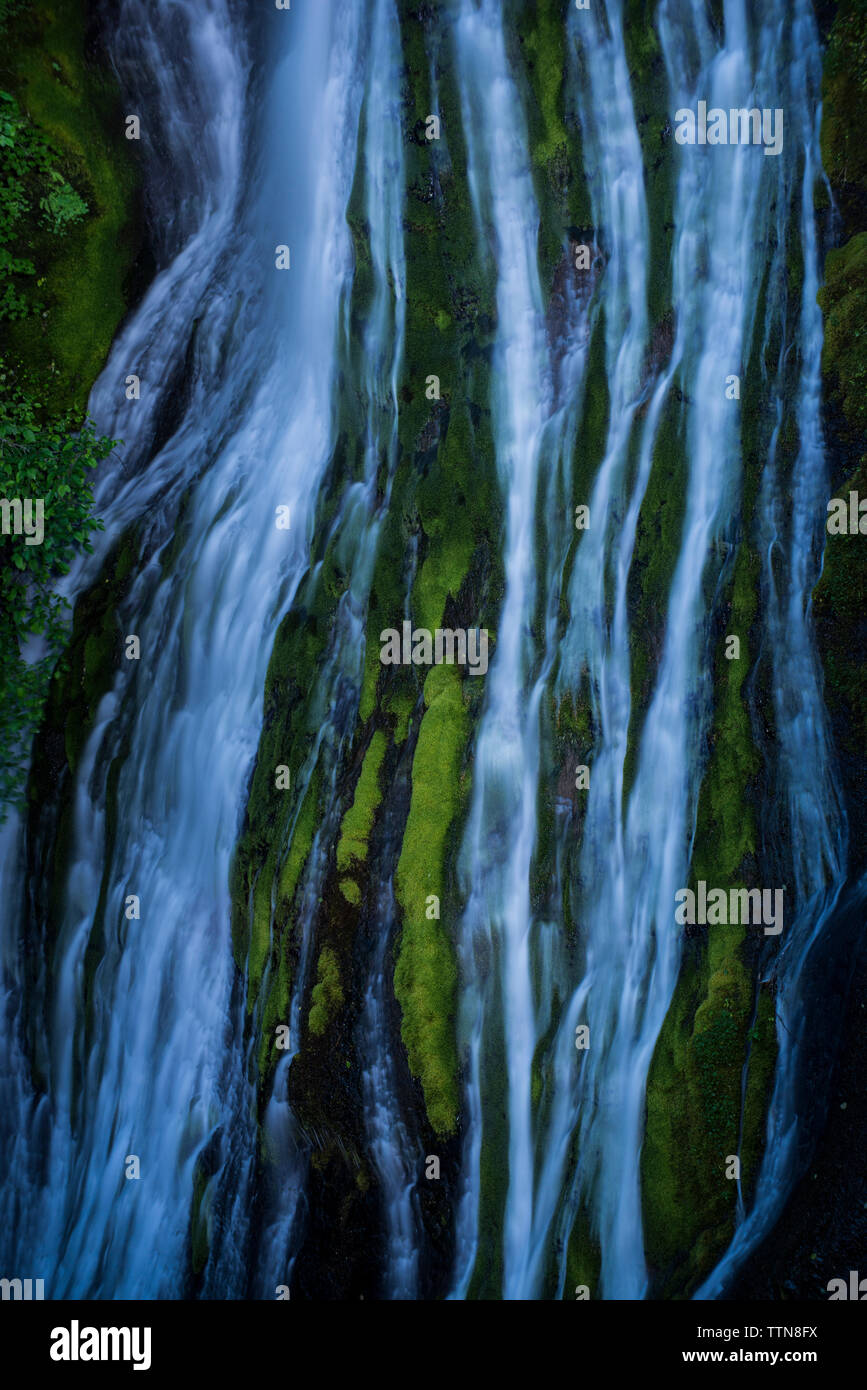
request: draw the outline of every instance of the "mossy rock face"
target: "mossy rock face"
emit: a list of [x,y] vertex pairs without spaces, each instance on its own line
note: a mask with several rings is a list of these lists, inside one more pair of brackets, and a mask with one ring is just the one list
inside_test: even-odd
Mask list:
[[75,607],[69,644],[53,674],[42,722],[35,739],[27,791],[32,833],[36,834],[40,813],[51,806],[56,816],[52,858],[39,877],[43,883],[54,885],[52,892],[59,891],[65,880],[65,864],[71,830],[71,798],[74,775],[83,750],[95,722],[100,702],[112,687],[124,660],[123,634],[117,611],[128,591],[140,560],[137,530],[132,529],[122,536],[107,556],[98,581],[80,597]]
[[[648,1074],[646,1126],[641,1165],[645,1245],[653,1297],[689,1297],[720,1256],[733,1235],[737,1190],[730,1159],[740,1156],[742,1189],[746,1196],[755,1177],[776,1052],[772,1001],[757,985],[760,937],[737,926],[686,928],[680,974]],[[748,476],[744,487],[736,554],[723,561],[721,589],[708,635],[708,652],[714,666],[715,703],[697,809],[690,877],[718,887],[757,886],[758,860],[757,810],[761,795],[762,759],[754,739],[751,677],[759,647],[758,604],[760,562],[749,538],[757,486]],[[727,659],[727,635],[739,637],[739,657]],[[751,457],[753,448],[747,427],[744,450]],[[674,909],[668,930],[683,930],[674,923]],[[671,578],[657,566],[661,582]]]
[[867,218],[867,142],[863,140],[862,115],[867,87],[867,7],[862,0],[840,0],[836,7],[823,66],[823,101],[821,139],[821,159],[848,228],[863,227]]
[[[49,586],[83,544],[94,524],[91,491],[74,479],[76,444],[84,446],[86,402],[129,305],[145,285],[135,266],[146,272],[145,225],[133,145],[124,138],[123,116],[113,74],[98,41],[98,28],[90,6],[78,0],[55,0],[50,5],[23,0],[0,7],[0,85],[4,129],[0,213],[2,227],[0,423],[13,444],[20,429],[35,430],[49,513],[52,498],[66,497],[43,548]],[[26,771],[26,745],[44,717],[38,740],[49,742],[42,766],[65,764],[73,770],[105,683],[100,673],[115,662],[113,617],[91,593],[83,601],[78,625],[91,622],[84,654],[73,652],[72,661],[83,667],[84,702],[76,690],[67,721],[45,713],[49,671],[64,639],[54,631],[60,605],[37,627],[41,637],[51,630],[45,656],[31,667],[18,659],[29,632],[21,612],[36,611],[15,605],[16,623],[0,620],[0,657],[5,671],[21,670],[23,679],[9,682],[14,696],[5,700],[11,773],[4,773],[4,794],[17,801]],[[94,439],[100,460],[110,453],[113,441]],[[62,728],[65,744],[63,756],[55,746]]]
[[[656,1297],[690,1296],[734,1234],[736,1182],[726,1175],[730,1157],[740,1155],[745,1190],[756,1174],[759,1140],[776,1053],[772,1006],[770,1025],[764,994],[755,1019],[758,939],[737,926],[713,926],[687,929],[681,973],[654,1054],[648,1078],[645,1140],[642,1152],[642,1186],[647,1257]],[[756,886],[756,833],[753,806],[760,763],[742,690],[750,668],[749,639],[756,613],[756,559],[744,543],[735,568],[725,629],[741,633],[741,659],[729,663],[719,650],[717,661],[718,702],[710,738],[710,759],[701,787],[691,873],[714,886]],[[746,1067],[748,1107],[742,1107],[742,1086]]]
[[665,403],[657,434],[648,484],[638,516],[635,541],[627,588],[627,599],[630,615],[631,701],[630,724],[624,779],[624,795],[628,796],[634,778],[643,722],[654,690],[664,644],[668,598],[678,559],[686,504],[688,473],[684,435],[684,417],[677,390],[672,387]]
[[412,796],[395,882],[403,923],[395,965],[395,993],[403,1013],[402,1034],[412,1073],[420,1079],[432,1128],[443,1137],[454,1133],[457,1121],[457,1062],[454,1029],[457,977],[453,948],[443,921],[427,914],[435,909],[432,899],[443,900],[450,833],[462,811],[465,796],[461,775],[468,730],[460,677],[455,668],[443,665],[430,670],[424,689],[426,711],[421,724],[412,767]]
[[[823,286],[817,297],[824,316],[823,378],[832,482],[835,497],[847,499],[850,491],[867,498],[867,390],[863,344],[867,330],[867,176],[867,146],[863,138],[861,115],[867,86],[867,7],[862,0],[839,0],[831,25],[823,72],[822,159],[842,220],[842,245],[826,252]],[[867,656],[867,553],[861,535],[831,535],[826,532],[823,569],[813,597],[818,647],[825,673],[825,698],[831,718],[849,817],[851,873],[862,871],[867,857],[867,704],[862,673]]]
[[587,1211],[582,1206],[579,1210],[569,1236],[567,1252],[566,1275],[563,1296],[563,1301],[592,1299],[597,1296],[601,1266],[601,1251],[598,1240],[593,1233]]
[[[495,330],[491,267],[480,263],[466,185],[460,115],[448,53],[448,15],[400,4],[404,74],[406,317],[398,448],[377,481],[390,495],[379,521],[365,625],[365,660],[355,726],[336,750],[317,741],[326,715],[319,693],[337,610],[348,583],[349,561],[332,526],[348,481],[361,477],[368,420],[358,393],[342,391],[335,451],[319,498],[311,568],[277,634],[266,685],[262,735],[232,872],[233,940],[238,969],[246,972],[248,1024],[259,1051],[259,1108],[266,1104],[277,1060],[274,1032],[285,1019],[304,950],[307,967],[301,1034],[288,1076],[289,1104],[310,1142],[310,1223],[296,1268],[297,1287],[316,1296],[352,1296],[377,1290],[376,1235],[381,1229],[381,1193],[363,1154],[366,1140],[358,1047],[359,1012],[368,981],[371,885],[394,873],[400,909],[400,862],[416,865],[428,854],[420,836],[431,830],[442,920],[424,921],[425,938],[401,910],[396,969],[398,1000],[386,1001],[408,1050],[396,1063],[407,1112],[443,1160],[443,1180],[420,1193],[429,1257],[438,1268],[424,1275],[441,1292],[451,1266],[450,1173],[457,1163],[456,1129],[458,1100],[454,1027],[455,955],[450,933],[455,911],[450,859],[465,798],[461,760],[485,682],[467,692],[454,669],[434,672],[425,696],[422,671],[382,665],[380,633],[410,615],[416,626],[484,626],[498,597],[500,505],[491,445],[488,350]],[[357,356],[374,287],[362,163],[360,159],[348,210],[357,270],[349,309],[352,334],[344,367],[348,379],[363,368]],[[450,756],[437,770],[439,805],[430,806],[419,782],[407,788],[414,755],[422,769],[437,763],[440,735]],[[446,137],[438,149],[424,139],[424,118],[440,108]],[[290,788],[275,788],[276,766],[289,767]],[[432,60],[441,81],[437,107],[429,85]]]
[[[112,686],[124,658],[123,634],[117,610],[129,590],[139,558],[137,534],[134,529],[124,534],[112,549],[95,584],[81,596],[74,609],[70,642],[53,678],[45,714],[45,740],[52,745],[62,730],[65,760],[70,773],[74,773],[85,742],[93,726],[100,701]],[[38,758],[32,771],[29,795],[32,802],[48,798]],[[61,769],[55,765],[51,775],[54,780],[61,775]],[[41,734],[36,747],[43,742]]]
[[[832,711],[842,718],[841,730],[845,760],[864,757],[867,746],[867,692],[863,678],[863,665],[867,648],[867,550],[864,538],[859,535],[826,535],[824,570],[814,593],[814,610],[826,677],[826,698]],[[867,460],[867,455],[836,495],[848,500],[849,491],[856,491],[861,499],[867,497]]]
[[378,780],[387,744],[383,731],[375,730],[364,758],[352,805],[343,818],[340,837],[337,847],[337,868],[340,873],[345,873],[363,865],[367,859],[368,842],[375,814],[381,800],[381,792]]
[[[278,630],[266,678],[262,732],[241,835],[235,851],[231,874],[233,947],[237,966],[248,968],[248,1009],[252,1011],[272,947],[272,916],[275,911],[285,926],[296,888],[311,846],[317,821],[320,784],[316,770],[307,768],[307,760],[315,739],[315,711],[307,708],[310,691],[314,689],[327,641],[328,610],[320,611],[318,593],[308,584]],[[288,768],[289,788],[278,784],[278,768]]]
[[867,230],[851,238],[844,246],[828,252],[825,262],[825,282],[817,297],[826,321],[823,351],[823,373],[830,388],[831,401],[842,414],[847,434],[853,442],[862,439],[867,431],[867,363],[863,340],[867,318]]
[[55,0],[50,4],[25,4],[13,14],[5,33],[0,85],[11,90],[37,129],[58,154],[62,172],[87,205],[89,214],[58,237],[34,222],[29,248],[46,306],[44,321],[26,318],[7,326],[8,352],[38,389],[39,399],[48,410],[83,417],[88,394],[107,357],[112,340],[131,302],[141,291],[151,268],[144,236],[144,219],[134,142],[125,140],[124,115],[108,63],[95,43],[88,6],[79,0]]
[[676,146],[673,136],[668,98],[668,81],[661,47],[655,28],[657,8],[653,0],[626,0],[624,7],[624,45],[643,162],[650,237],[650,258],[648,268],[648,294],[651,323],[662,327],[671,309],[673,236],[675,221],[673,213],[677,176]]
[[[706,954],[698,941],[691,944],[672,1005],[656,1049],[647,1088],[647,1121],[642,1163],[646,1249],[654,1297],[689,1297],[719,1257],[733,1234],[737,1190],[730,1159],[740,1155],[743,1189],[749,1194],[761,1153],[761,1137],[776,1054],[772,1004],[764,995],[754,1020],[754,985],[750,965],[745,962],[743,934],[737,927],[708,928]],[[748,1107],[742,1115],[741,1092],[745,1065],[748,1079]]]
[[338,959],[334,951],[327,947],[323,947],[318,962],[316,983],[313,988],[308,1024],[311,1033],[320,1038],[325,1033],[330,1021],[343,1004],[344,996]]

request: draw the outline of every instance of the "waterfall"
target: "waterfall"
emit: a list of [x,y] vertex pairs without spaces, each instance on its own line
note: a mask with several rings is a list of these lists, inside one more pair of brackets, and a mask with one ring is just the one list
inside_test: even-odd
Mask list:
[[[786,884],[784,937],[756,946],[753,985],[775,984],[777,1056],[758,1175],[689,1293],[718,1299],[778,1220],[804,1162],[800,1111],[811,975],[846,895],[848,827],[810,617],[830,481],[821,416],[821,249],[813,198],[820,170],[821,48],[810,0],[743,1],[661,0],[646,15],[668,118],[660,143],[667,193],[651,177],[631,4],[539,5],[563,55],[562,83],[514,0],[444,0],[439,8],[388,0],[306,0],[266,16],[234,0],[119,0],[108,42],[125,109],[139,114],[153,281],[119,330],[88,407],[100,432],[122,441],[97,474],[96,507],[105,527],[58,585],[83,617],[103,593],[124,645],[63,783],[0,832],[4,1054],[0,1077],[2,1270],[36,1271],[56,1299],[272,1298],[304,1269],[328,1145],[343,1155],[335,1202],[366,1243],[365,1298],[566,1298],[576,1230],[598,1254],[597,1298],[643,1300],[652,1290],[641,1167],[651,1066],[683,974],[674,895],[692,881],[718,689],[713,681],[739,546],[756,550],[759,643],[743,698],[765,765],[756,856],[763,883]],[[400,735],[375,649],[383,564],[392,564],[389,623],[418,621],[417,583],[434,531],[418,493],[459,411],[490,423],[488,530],[474,520],[472,563],[445,593],[443,622],[484,603],[492,610],[490,670],[461,701],[470,731],[443,876],[444,923],[456,961],[457,1131],[437,1129],[411,1055],[394,967],[407,923],[396,873],[415,784],[423,679]],[[419,356],[410,291],[426,195],[443,237],[466,238],[491,302],[480,310],[451,265],[430,331],[465,375],[454,380]],[[317,1095],[325,1139],[296,1100],[324,944],[346,931],[341,1000],[339,1095]],[[675,144],[675,111],[709,107],[785,109],[784,150]],[[338,901],[341,828],[371,764],[377,792],[355,896]],[[654,550],[657,618],[635,596],[646,581],[648,514],[664,504],[673,535]],[[286,624],[295,621],[319,643],[308,668],[281,667]],[[291,785],[261,811],[261,794],[296,735]],[[421,71],[441,133],[422,135],[414,99]],[[558,180],[569,160],[587,218],[578,226]],[[787,281],[792,236],[799,238],[804,274],[796,297]],[[435,525],[447,533],[460,502],[443,489]],[[433,172],[421,196],[409,170],[429,155]],[[759,717],[759,679],[768,690],[772,729]],[[267,1057],[277,1020],[290,1042]],[[747,400],[760,444],[745,444]],[[406,546],[394,561],[395,519]]]
[[[305,111],[317,136],[295,163],[293,198],[278,188],[262,214],[254,181],[240,199],[240,154],[249,132],[236,128],[225,143],[239,152],[233,177],[211,185],[194,232],[197,180],[181,200],[177,236],[186,239],[119,340],[91,402],[98,425],[112,429],[116,415],[99,409],[134,362],[145,385],[166,375],[167,323],[176,309],[184,330],[197,320],[193,376],[182,424],[148,467],[145,488],[130,477],[105,509],[107,541],[134,515],[166,542],[161,509],[178,505],[178,488],[191,488],[182,548],[165,576],[155,549],[122,607],[123,630],[138,634],[147,669],[123,669],[102,704],[76,776],[74,839],[55,938],[45,1043],[50,1069],[49,1091],[38,1100],[22,1095],[13,1160],[35,1178],[17,1227],[19,1247],[42,1257],[54,1296],[159,1296],[179,1287],[196,1155],[217,1125],[241,1063],[239,1021],[231,1004],[228,871],[258,733],[262,685],[275,626],[305,567],[315,487],[332,451],[332,384],[341,306],[351,266],[344,213],[355,161],[352,140],[359,106],[354,8],[307,10],[289,51],[274,68],[259,158],[280,150],[282,131]],[[206,65],[184,91],[228,86],[224,120],[242,117],[243,47],[224,8],[210,6],[201,42],[189,46],[188,62]],[[93,932],[101,951],[92,986],[93,1040],[85,1051],[82,1002],[84,959]],[[196,32],[201,10],[166,4],[165,34],[177,43],[179,19]],[[275,283],[275,243],[297,246],[293,285]],[[173,99],[175,83],[159,86],[159,72],[172,73],[171,50],[153,59],[158,98]],[[106,787],[119,740],[128,746],[114,789]],[[140,898],[141,920],[128,923],[123,912],[128,893]],[[126,1181],[123,1161],[132,1153],[140,1158],[142,1179]],[[291,531],[276,529],[275,511],[290,507]],[[198,166],[194,152],[174,166],[178,177]],[[199,283],[199,297],[189,304],[188,268]],[[132,23],[145,24],[144,12],[130,5]],[[174,333],[175,352],[187,347],[182,332]]]
[[[782,511],[778,423],[763,480],[761,500],[767,646],[772,658],[774,703],[779,745],[771,829],[793,916],[778,966],[778,1063],[768,1117],[766,1145],[752,1208],[737,1230],[728,1251],[695,1297],[719,1297],[747,1254],[770,1229],[802,1168],[798,1128],[798,1082],[808,1035],[803,982],[813,951],[821,949],[822,934],[837,907],[846,879],[847,825],[822,695],[822,683],[810,625],[811,592],[818,578],[825,504],[830,489],[822,429],[820,369],[823,325],[816,297],[820,281],[813,189],[822,172],[819,141],[821,66],[815,20],[810,6],[801,2],[791,22],[789,62],[786,71],[786,117],[795,128],[801,168],[781,169],[796,185],[800,171],[799,229],[805,269],[798,310],[799,368],[796,392],[799,447],[786,491],[791,499],[791,518]],[[778,10],[765,35],[767,64],[778,64],[783,14]],[[783,419],[783,362],[771,387],[777,423]],[[778,243],[785,248],[785,231],[778,230]]]

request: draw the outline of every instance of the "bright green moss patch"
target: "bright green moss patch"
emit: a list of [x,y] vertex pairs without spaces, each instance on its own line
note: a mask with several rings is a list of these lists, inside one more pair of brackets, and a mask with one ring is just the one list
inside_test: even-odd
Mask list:
[[401,744],[406,740],[409,730],[410,720],[416,704],[415,695],[405,688],[395,688],[382,704],[384,712],[393,716],[395,721],[393,734],[394,744]]
[[288,852],[280,870],[278,890],[280,899],[286,907],[290,904],[303,868],[312,845],[315,829],[319,789],[321,780],[317,770],[311,778],[294,829]]
[[289,956],[289,941],[284,938],[279,947],[277,967],[271,978],[263,1012],[258,1062],[260,1076],[264,1076],[277,1057],[276,1041],[276,1028],[280,1025],[288,1025],[291,988],[291,968]]
[[534,163],[545,166],[560,153],[568,150],[568,137],[563,118],[563,84],[566,58],[565,47],[565,30],[566,18],[563,0],[537,0],[534,16],[526,12],[519,23],[524,30],[523,46],[525,63],[541,116],[541,128],[532,148]]
[[361,899],[361,891],[358,884],[352,879],[348,878],[340,879],[339,886],[340,891],[346,900],[353,906],[359,906]]
[[313,988],[308,1023],[309,1030],[315,1036],[319,1037],[323,1035],[334,1016],[343,1005],[344,996],[340,976],[340,968],[336,953],[329,947],[323,947],[319,957],[316,982]]
[[395,992],[402,1011],[402,1034],[412,1073],[421,1081],[431,1125],[440,1136],[454,1132],[457,1115],[457,1058],[453,1022],[457,976],[453,949],[442,922],[425,916],[427,897],[435,894],[442,902],[449,832],[462,809],[461,766],[468,733],[468,721],[462,697],[461,681],[456,668],[444,665],[431,668],[424,686],[425,708],[412,767],[412,798],[396,876],[396,894],[404,918],[395,971]]
[[467,406],[462,403],[451,410],[445,441],[440,450],[438,465],[418,487],[416,502],[427,542],[426,553],[416,579],[412,598],[413,614],[418,625],[433,630],[440,625],[448,598],[456,599],[469,568],[482,526],[473,523],[473,514],[484,517],[489,491],[481,476],[474,483],[473,470],[480,450]]
[[422,564],[413,598],[418,625],[432,631],[438,627],[442,619],[445,602],[449,595],[456,596],[471,559],[473,549],[472,540],[459,524],[433,548]]
[[382,794],[379,783],[379,774],[387,746],[385,735],[377,729],[373,735],[366,751],[352,804],[342,820],[340,837],[337,848],[337,866],[340,873],[364,864],[367,858],[368,842],[374,819]]
[[369,719],[376,706],[376,694],[378,681],[382,668],[378,638],[374,639],[373,628],[369,627],[361,692],[359,704],[359,719],[363,723]]

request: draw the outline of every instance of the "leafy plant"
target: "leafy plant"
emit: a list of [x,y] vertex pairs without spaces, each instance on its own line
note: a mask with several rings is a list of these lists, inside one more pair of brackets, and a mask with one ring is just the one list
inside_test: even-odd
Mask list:
[[77,431],[69,418],[40,419],[40,405],[19,387],[9,386],[9,368],[0,360],[0,497],[44,501],[44,537],[41,544],[26,545],[24,535],[0,535],[0,798],[0,803],[21,801],[30,741],[40,718],[54,666],[66,639],[68,604],[55,590],[57,578],[67,572],[74,553],[92,548],[90,535],[103,524],[94,517],[91,471],[108,455],[116,441],[98,436],[89,421]]
[[45,221],[55,235],[59,234],[66,226],[79,220],[88,213],[87,203],[80,196],[56,171],[52,171],[51,178],[57,185],[45,196],[40,199],[39,205],[43,212]]
[[0,321],[21,319],[44,308],[39,300],[24,293],[18,277],[34,277],[37,269],[29,256],[15,254],[14,247],[28,251],[37,222],[47,228],[52,235],[59,236],[71,225],[81,220],[88,212],[87,202],[72,186],[58,166],[58,156],[21,110],[15,98],[7,92],[0,90]]

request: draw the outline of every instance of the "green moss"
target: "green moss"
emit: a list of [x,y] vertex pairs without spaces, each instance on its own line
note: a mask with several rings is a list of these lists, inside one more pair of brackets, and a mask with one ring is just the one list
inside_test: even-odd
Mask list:
[[624,773],[624,797],[628,796],[635,773],[641,729],[655,683],[664,642],[665,623],[670,589],[680,550],[687,491],[688,467],[683,429],[683,413],[676,391],[672,388],[663,407],[655,442],[650,475],[638,518],[633,556],[628,583],[628,601],[630,612],[631,705],[627,758]]
[[671,110],[667,75],[654,24],[658,7],[653,0],[627,0],[624,9],[624,43],[631,84],[637,131],[641,143],[650,240],[648,267],[648,298],[651,323],[661,324],[671,307],[674,207],[677,173],[676,147],[671,130]]
[[848,228],[862,224],[867,205],[867,145],[863,138],[861,115],[867,90],[867,7],[862,0],[839,0],[823,67],[823,100],[821,138],[822,161]]
[[743,1112],[741,1153],[742,1163],[742,1185],[747,1203],[752,1193],[764,1150],[767,1114],[774,1081],[777,1053],[776,1014],[773,993],[768,985],[761,988],[749,1037],[750,1046],[746,1088]]
[[288,851],[280,870],[278,890],[280,900],[284,906],[288,907],[292,900],[298,882],[312,845],[315,830],[318,800],[321,780],[317,772],[310,780],[293,832]]
[[828,251],[825,262],[825,283],[817,297],[825,317],[825,334],[823,350],[823,373],[830,386],[832,398],[843,414],[848,430],[853,437],[862,437],[867,431],[867,309],[867,232],[861,232],[839,249]]
[[711,737],[711,760],[700,794],[693,868],[695,878],[722,884],[736,880],[748,858],[755,855],[757,846],[756,823],[752,804],[760,762],[752,737],[749,713],[743,698],[743,686],[750,667],[750,635],[756,614],[759,577],[759,559],[747,545],[742,543],[736,563],[729,620],[726,632],[740,637],[740,658],[727,661],[722,642],[716,660],[716,689],[721,692]]
[[[751,1029],[754,994],[752,945],[743,927],[709,927],[701,941],[687,942],[685,962],[654,1055],[648,1079],[646,1128],[641,1160],[646,1246],[658,1296],[689,1296],[732,1235],[737,1185],[725,1176],[727,1157],[741,1152],[742,1125],[744,1138],[743,1173],[754,1172],[760,1144],[760,1130],[776,1053],[775,1035],[762,1012],[760,1030]],[[757,835],[752,804],[760,766],[742,690],[750,665],[750,638],[757,607],[758,559],[744,541],[737,555],[726,630],[741,636],[741,659],[730,662],[718,651],[716,685],[721,692],[714,718],[709,764],[701,788],[691,874],[715,886],[736,886],[753,878]],[[748,1059],[749,1109],[742,1114],[743,1068]]]
[[457,1057],[453,1023],[457,974],[453,949],[442,922],[425,918],[426,898],[433,894],[443,900],[448,836],[464,804],[460,773],[468,732],[468,721],[462,698],[460,678],[456,669],[445,665],[431,668],[424,687],[425,707],[412,767],[412,798],[395,881],[403,922],[395,970],[395,992],[402,1011],[402,1034],[412,1073],[420,1079],[432,1128],[441,1136],[454,1132],[457,1115]]
[[40,398],[50,411],[71,410],[83,417],[87,396],[107,357],[110,344],[127,307],[127,286],[142,239],[137,169],[132,159],[132,143],[125,140],[123,117],[112,78],[85,56],[87,15],[81,0],[55,0],[37,7],[28,5],[12,24],[4,49],[2,83],[14,92],[35,125],[60,155],[63,173],[91,210],[82,222],[69,226],[61,240],[34,229],[31,251],[38,278],[45,280],[46,317],[38,323],[28,318],[9,326],[9,355],[22,361],[27,375],[39,384]]
[[373,633],[369,627],[365,657],[365,661],[359,705],[359,719],[363,723],[369,719],[376,706],[377,685],[382,669],[378,637],[371,640]]
[[[308,771],[306,764],[316,736],[317,711],[307,706],[311,690],[316,690],[318,669],[325,645],[327,617],[312,611],[316,595],[308,591],[300,596],[278,630],[266,679],[262,732],[247,805],[244,828],[234,855],[231,873],[233,950],[239,970],[243,968],[255,929],[257,954],[250,967],[251,988],[247,1005],[252,1008],[264,968],[263,946],[268,936],[263,925],[271,911],[274,879],[277,875],[277,908],[285,915],[312,842],[320,782],[318,770]],[[290,789],[276,787],[276,767],[290,767]]]
[[417,702],[414,694],[404,687],[395,688],[383,702],[383,708],[384,712],[394,717],[394,723],[393,738],[396,745],[402,744],[408,736],[410,721]]
[[[248,966],[247,1011],[252,1012],[275,951],[285,950],[283,936],[291,921],[291,906],[295,890],[311,847],[315,830],[321,779],[317,768],[312,775],[300,806],[293,820],[291,810],[285,813],[289,817],[285,830],[274,836],[269,847],[261,856],[261,865],[254,848],[256,841],[251,830],[239,843],[231,871],[233,951],[238,968],[243,970],[246,959]],[[281,864],[276,847],[285,833],[288,838],[288,848]],[[275,791],[273,795],[286,797],[288,793]]]
[[[593,485],[605,452],[610,420],[610,395],[608,383],[608,363],[606,357],[606,330],[604,309],[601,309],[592,327],[587,363],[587,386],[573,453],[573,477],[574,481],[573,510],[577,505],[590,503]],[[582,533],[576,532],[575,536],[578,540]],[[590,525],[595,523],[591,514]]]
[[387,746],[385,735],[377,729],[372,737],[365,754],[352,805],[343,818],[340,837],[337,848],[337,867],[341,874],[366,862],[369,838],[377,808],[381,800],[382,793],[379,784],[379,774]]
[[[0,314],[4,342],[0,373],[0,427],[6,495],[42,496],[49,523],[43,545],[17,553],[10,542],[0,547],[0,662],[4,675],[0,703],[0,799],[19,803],[34,733],[45,708],[52,671],[66,639],[64,601],[56,594],[56,580],[83,547],[95,523],[88,470],[110,454],[114,441],[96,439],[84,418],[87,398],[127,306],[126,279],[141,240],[136,173],[122,129],[113,82],[85,53],[93,44],[86,36],[86,5],[58,0],[53,4],[5,3],[0,11],[0,126]],[[90,636],[84,666],[93,672],[114,660],[113,641],[104,625]],[[74,699],[65,731],[68,762],[74,765],[90,714]],[[21,651],[32,634],[42,637],[44,654],[37,661],[21,660]]]
[[472,539],[468,538],[460,525],[456,525],[453,531],[432,549],[422,564],[413,598],[414,610],[419,625],[432,631],[439,626],[447,597],[456,596],[467,571],[473,550]]
[[532,144],[532,158],[537,165],[545,166],[561,152],[568,149],[569,140],[563,118],[563,85],[566,60],[565,7],[562,0],[537,0],[534,15],[526,9],[518,24],[524,29],[524,59],[541,117],[541,128],[533,132],[536,136]]
[[292,923],[291,907],[296,888],[311,848],[315,829],[321,779],[317,769],[312,775],[294,823],[289,832],[289,846],[281,866],[278,862],[275,841],[267,853],[252,890],[252,906],[248,912],[240,885],[244,875],[243,842],[237,854],[232,874],[233,888],[233,947],[238,968],[243,969],[245,956],[248,964],[247,1012],[251,1015],[264,984],[264,999],[259,1050],[260,1071],[263,1076],[274,1059],[274,1031],[276,1024],[287,1022],[291,981],[290,938]]
[[601,1251],[598,1240],[593,1234],[586,1210],[582,1206],[578,1213],[569,1236],[565,1285],[563,1295],[564,1301],[577,1300],[576,1289],[581,1286],[587,1286],[591,1299],[596,1296],[601,1268]]
[[348,878],[340,879],[339,886],[340,891],[346,900],[353,906],[359,906],[361,899],[361,891],[358,884],[352,879]]
[[[95,584],[79,600],[74,611],[72,630],[67,650],[55,669],[48,695],[43,729],[36,747],[61,739],[66,763],[73,774],[93,726],[100,702],[112,685],[123,657],[122,634],[115,611],[129,590],[131,572],[138,556],[138,528],[130,528],[112,549]],[[29,799],[36,802],[49,799],[49,788],[44,784],[37,767],[31,782]],[[59,770],[55,768],[52,779],[56,787]]]
[[750,972],[743,966],[740,949],[743,933],[737,928],[718,928],[708,933],[708,958],[699,968],[692,962],[683,972],[654,1055],[647,1091],[647,1123],[642,1158],[646,1250],[658,1297],[689,1296],[732,1236],[737,1184],[726,1176],[726,1158],[739,1152],[741,1113],[741,1085],[752,999]]
[[476,1260],[467,1292],[468,1301],[496,1301],[502,1298],[504,1268],[503,1247],[504,1220],[509,1184],[509,1142],[507,1065],[502,1030],[502,1016],[497,1003],[489,1020],[490,1032],[480,1084],[481,1126],[481,1145],[479,1161],[479,1237]]
[[265,1076],[277,1058],[276,1031],[277,1026],[288,1026],[291,992],[291,981],[292,975],[289,952],[289,940],[285,935],[278,948],[278,959],[277,968],[272,977],[265,1001],[263,1012],[258,1060],[260,1076]]
[[[853,771],[861,766],[867,744],[867,686],[863,678],[864,653],[867,649],[867,558],[863,537],[848,535],[826,535],[825,557],[822,574],[814,592],[814,609],[819,647],[824,665],[826,698],[836,723],[836,734],[844,753],[844,768],[851,762]],[[860,498],[867,496],[867,459],[866,455],[856,471],[848,477],[840,495],[847,497],[850,489],[857,491]]]
[[308,1021],[309,1030],[315,1036],[320,1037],[325,1033],[330,1023],[343,1004],[344,996],[340,976],[339,962],[336,953],[329,947],[324,947],[320,953],[317,970],[317,979],[312,991],[311,1004]]
[[256,997],[271,947],[272,897],[275,873],[275,852],[272,848],[253,886],[248,958],[249,964],[248,1006],[250,1009]]
[[[842,219],[842,233],[851,239],[825,257],[825,284],[817,297],[825,318],[823,373],[827,406],[826,423],[836,495],[846,498],[851,489],[867,496],[867,397],[862,343],[867,340],[867,234],[863,230],[867,216],[867,146],[863,139],[861,116],[867,84],[867,7],[862,0],[840,0],[831,30],[823,72],[822,157]],[[849,814],[851,867],[867,858],[867,798],[864,791],[865,749],[867,745],[867,693],[862,675],[867,642],[867,554],[862,537],[826,534],[823,570],[813,595],[817,642],[825,672],[825,698],[831,718]]]

